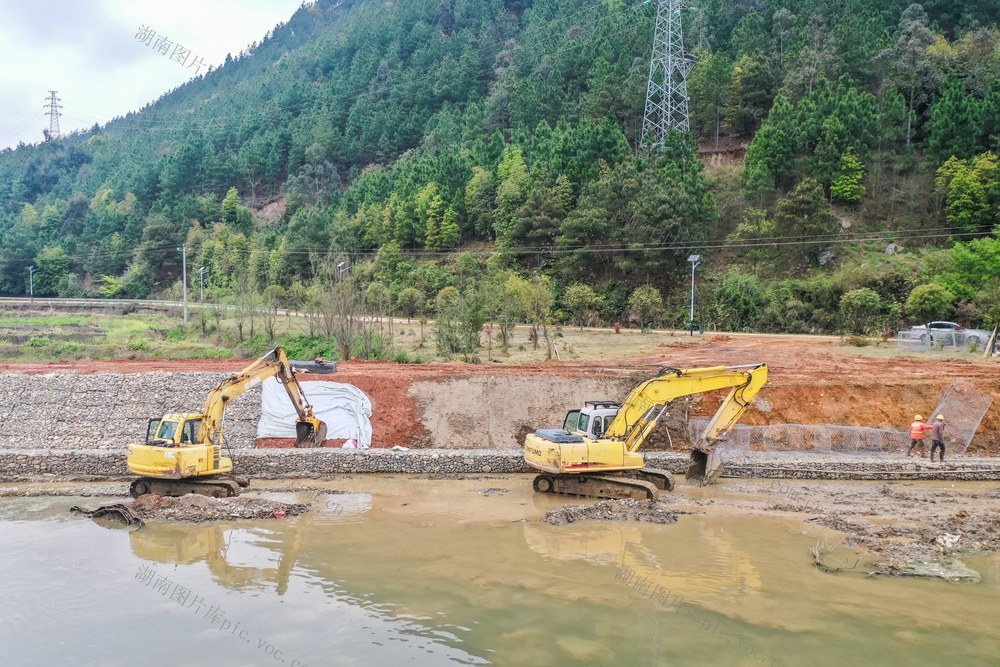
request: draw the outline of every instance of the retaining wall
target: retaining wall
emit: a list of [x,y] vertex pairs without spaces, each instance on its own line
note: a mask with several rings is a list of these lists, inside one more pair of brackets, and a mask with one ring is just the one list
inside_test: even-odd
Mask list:
[[[156,372],[128,374],[102,373],[0,374],[0,449],[50,449],[65,450],[96,449],[123,450],[127,443],[145,440],[147,420],[169,412],[200,412],[209,390],[230,374],[195,372]],[[634,384],[633,378],[619,374],[615,377],[565,378],[555,376],[450,378],[438,381],[415,381],[410,385],[406,399],[416,404],[416,418],[386,413],[401,412],[397,396],[381,396],[377,384],[366,389],[375,411],[390,422],[401,435],[398,442],[383,442],[387,446],[400,445],[463,449],[519,448],[524,434],[540,427],[562,425],[566,410],[591,399],[622,399]],[[260,390],[258,386],[231,402],[226,411],[225,434],[227,446],[236,449],[253,449],[260,412]],[[351,381],[348,377],[327,376],[334,381]],[[667,422],[675,432],[679,425]]]
[[[430,449],[399,452],[391,450],[289,449],[260,449],[234,452],[235,466],[238,472],[257,479],[322,477],[330,475],[362,473],[433,474],[503,474],[536,472],[524,463],[520,450],[495,449],[479,451]],[[725,476],[745,478],[830,479],[871,479],[900,480],[915,479],[1000,480],[1000,460],[958,457],[943,465],[930,464],[923,460],[849,457],[801,456],[794,459],[760,454],[726,460]],[[55,451],[42,450],[0,450],[0,481],[79,479],[121,479],[133,476],[126,470],[124,453],[106,450]],[[687,455],[653,452],[646,455],[646,464],[681,474],[687,469]]]
[[[95,449],[122,451],[126,443],[145,440],[147,420],[169,412],[200,412],[209,390],[230,374],[190,372],[154,372],[137,374],[97,373],[93,374],[59,373],[32,375],[13,373],[0,374],[0,449],[23,449],[50,448],[60,450]],[[227,407],[226,442],[233,447],[253,447],[260,410],[260,388],[255,388]]]

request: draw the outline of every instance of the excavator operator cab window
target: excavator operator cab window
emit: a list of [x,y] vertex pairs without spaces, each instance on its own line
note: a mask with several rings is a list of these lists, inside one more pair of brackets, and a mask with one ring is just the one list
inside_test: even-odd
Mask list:
[[146,443],[149,444],[154,442],[160,423],[160,419],[149,419],[147,429]]
[[606,427],[604,417],[600,416],[595,416],[593,420],[592,427],[592,433],[595,438],[600,438],[604,433]]
[[564,430],[571,432],[579,430],[586,430],[586,422],[584,417],[584,422],[583,429],[580,428],[580,423],[581,413],[578,409],[567,413],[567,415],[564,421]]
[[193,419],[185,422],[182,433],[181,440],[181,444],[190,444],[199,442],[198,438],[201,425],[201,419]]
[[156,440],[165,440],[172,443],[178,426],[178,422],[166,421],[161,421],[159,428],[156,434]]

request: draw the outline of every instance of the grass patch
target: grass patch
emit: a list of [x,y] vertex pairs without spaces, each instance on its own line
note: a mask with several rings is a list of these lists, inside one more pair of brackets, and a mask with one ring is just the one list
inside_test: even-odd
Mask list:
[[175,344],[168,344],[160,343],[152,348],[152,357],[174,360],[195,359],[229,359],[234,357],[234,350],[205,343],[191,342],[186,342]]
[[21,317],[11,316],[8,312],[4,317],[0,317],[0,326],[80,326],[94,324],[95,317],[84,315],[67,315],[35,316]]

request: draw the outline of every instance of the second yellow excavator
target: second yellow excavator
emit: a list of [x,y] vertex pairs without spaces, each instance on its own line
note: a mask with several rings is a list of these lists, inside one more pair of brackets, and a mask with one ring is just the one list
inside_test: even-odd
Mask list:
[[721,461],[715,451],[717,439],[732,428],[749,407],[767,379],[767,366],[763,363],[754,365],[689,369],[665,368],[655,377],[637,385],[621,404],[605,401],[590,401],[582,408],[568,413],[563,429],[542,429],[525,436],[524,458],[529,465],[541,471],[532,484],[537,491],[607,498],[654,499],[659,490],[673,490],[673,480],[668,471],[645,467],[643,455],[637,451],[652,432],[670,402],[678,398],[727,388],[731,389],[703,433],[693,445],[687,476],[688,480],[707,484],[722,474]]
[[236,496],[249,482],[248,478],[232,476],[233,464],[230,458],[221,456],[223,441],[223,422],[228,402],[262,383],[264,379],[275,376],[285,389],[296,410],[296,446],[321,445],[327,434],[327,425],[315,417],[283,349],[278,347],[235,375],[220,382],[207,396],[202,413],[171,413],[149,421],[145,443],[128,445],[127,465],[130,471],[142,476],[131,483],[130,492],[133,497],[149,494],[176,496],[192,493],[217,497]]

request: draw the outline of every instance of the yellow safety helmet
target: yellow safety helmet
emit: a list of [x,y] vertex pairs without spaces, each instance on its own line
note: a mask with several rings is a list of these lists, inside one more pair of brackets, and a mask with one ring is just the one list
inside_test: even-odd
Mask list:
[[944,414],[938,414],[936,417],[937,420],[941,420],[943,421],[945,419],[943,415]]
[[919,421],[923,419],[922,415],[918,414],[917,413],[914,417],[914,420]]

